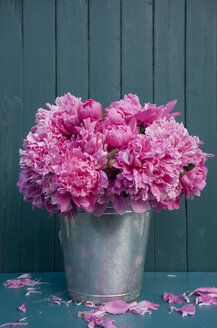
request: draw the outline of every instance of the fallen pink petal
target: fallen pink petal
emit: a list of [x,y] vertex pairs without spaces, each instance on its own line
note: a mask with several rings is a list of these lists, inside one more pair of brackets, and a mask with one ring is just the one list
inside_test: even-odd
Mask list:
[[25,326],[29,324],[27,323],[16,322],[14,323],[5,323],[1,325],[0,326],[0,327],[11,326]]
[[107,312],[111,314],[123,314],[125,313],[129,310],[130,306],[131,305],[122,300],[113,300],[115,301],[111,301],[104,303],[103,302],[103,306],[106,311]]
[[160,305],[155,303],[153,303],[149,301],[143,300],[137,304],[130,307],[129,311],[135,314],[138,314],[143,316],[146,313],[151,314],[152,312],[152,310],[158,310],[158,309]]
[[22,305],[18,307],[18,310],[21,312],[26,313],[26,303],[23,303]]
[[186,297],[186,293],[184,293],[178,296],[185,301],[185,302],[190,303],[190,299],[187,295]]
[[180,312],[182,313],[182,317],[184,317],[188,315],[195,315],[196,311],[195,305],[191,304],[187,305],[186,305],[180,308],[173,307],[172,305],[170,314],[174,309],[176,312]]
[[58,297],[54,295],[50,295],[50,298],[51,296],[52,300],[57,301],[62,301],[62,298]]
[[207,305],[217,305],[217,294],[216,297],[211,296],[207,295],[203,294],[205,295],[201,295],[197,297],[195,301],[196,305],[202,306]]
[[17,279],[31,279],[32,278],[31,274],[27,273],[25,273],[21,275],[16,278]]
[[2,284],[7,288],[23,288],[25,286],[35,286],[36,284],[40,284],[42,283],[38,281],[40,280],[33,280],[31,279],[31,275],[27,273],[28,274],[24,274],[14,279],[10,279],[8,280],[4,283]]
[[192,295],[196,294],[200,295],[205,294],[211,296],[217,297],[217,288],[215,287],[201,287],[199,288],[198,288],[191,292],[188,296],[190,297]]
[[107,328],[118,328],[112,324],[115,322],[113,319],[109,318],[94,316],[96,315],[87,312],[84,316],[84,320],[88,322],[89,322],[88,328],[94,328],[95,326],[95,325],[100,327]]
[[62,301],[62,303],[63,303],[68,307],[71,302],[72,304],[72,300],[68,300],[70,301]]
[[32,294],[41,294],[41,291],[31,290],[30,290],[24,295],[26,296],[30,296]]
[[83,304],[87,307],[93,308],[96,307],[95,303],[92,301],[87,301]]
[[176,296],[172,293],[164,292],[163,296],[164,302],[172,303],[181,304],[182,302],[181,298],[178,296]]

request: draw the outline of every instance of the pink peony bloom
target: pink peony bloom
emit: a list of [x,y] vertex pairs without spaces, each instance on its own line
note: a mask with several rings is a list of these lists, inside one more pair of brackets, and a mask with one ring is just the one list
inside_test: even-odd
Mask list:
[[119,148],[128,143],[134,136],[138,134],[138,132],[135,119],[131,119],[131,120],[128,125],[116,125],[110,126],[108,130],[107,131],[107,138],[108,144],[114,148]]
[[124,100],[121,99],[120,101],[112,102],[110,106],[110,107],[115,109],[116,110],[116,114],[114,115],[119,115],[127,121],[125,122],[129,122],[132,117],[142,110],[138,96],[131,94],[129,94],[124,96]]
[[80,121],[84,121],[82,120],[89,118],[94,121],[95,121],[101,118],[102,114],[102,107],[100,103],[92,99],[89,99],[82,103],[81,103],[78,109],[78,117]]
[[123,99],[112,103],[110,107],[106,108],[103,117],[101,105],[94,100],[90,99],[82,103],[80,99],[68,93],[61,97],[57,97],[55,105],[47,104],[48,109],[39,109],[36,115],[36,124],[31,130],[24,141],[24,149],[20,151],[20,165],[22,169],[17,185],[24,196],[24,200],[32,202],[34,208],[47,209],[51,215],[56,214],[70,216],[75,215],[77,207],[82,207],[88,211],[92,211],[100,217],[111,200],[117,213],[124,214],[130,204],[134,212],[143,213],[150,205],[154,210],[159,211],[163,208],[178,209],[180,205],[180,200],[183,194],[191,198],[195,195],[199,196],[206,183],[207,169],[205,165],[206,158],[212,156],[203,152],[199,147],[201,143],[198,137],[189,136],[188,132],[183,125],[176,122],[174,118],[178,113],[170,114],[177,101],[173,101],[164,106],[156,107],[156,105],[146,104],[142,108],[138,96],[131,94],[125,95]]
[[106,176],[103,171],[98,171],[95,166],[95,162],[91,155],[86,155],[78,149],[74,149],[66,152],[64,160],[60,165],[56,167],[56,175],[60,193],[70,193],[73,201],[79,207],[81,206],[88,211],[92,211],[96,202],[97,198],[97,194],[98,190],[106,185]]

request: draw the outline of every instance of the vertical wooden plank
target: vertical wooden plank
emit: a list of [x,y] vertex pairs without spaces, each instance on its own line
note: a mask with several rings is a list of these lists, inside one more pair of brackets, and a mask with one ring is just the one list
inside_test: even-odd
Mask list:
[[[181,0],[163,0],[156,0],[154,14],[154,102],[158,104],[166,104],[169,100],[178,99],[176,110],[182,113],[181,119],[183,122],[185,118],[184,113],[185,91],[184,87],[185,75],[185,1]],[[186,271],[186,217],[185,202],[183,198],[180,210],[172,211],[164,210],[160,213],[155,215],[155,257],[156,271]]]
[[[186,100],[187,110],[187,127],[192,135],[199,135],[204,144],[202,148],[205,152],[217,154],[216,149],[217,141],[216,118],[216,4],[216,0],[209,0],[205,1],[201,0],[195,1],[189,0],[187,3],[187,54],[186,61],[187,67],[186,88],[187,96]],[[217,247],[217,205],[216,187],[217,185],[217,157],[207,160],[208,174],[207,185],[202,193],[200,198],[195,197],[194,201],[189,201],[187,205],[188,221],[189,238],[188,242],[189,246],[189,271],[217,271],[216,251]]]
[[[38,107],[44,107],[46,102],[54,103],[55,93],[55,0],[46,0],[48,1],[38,0],[33,1],[23,0],[24,39],[24,137],[34,124],[35,115]],[[54,241],[54,218],[48,218],[48,212],[37,209],[33,211],[30,203],[23,202],[22,240],[21,267],[21,271],[52,271],[53,267]]]
[[[66,0],[57,0],[56,16],[57,18],[56,22],[57,54],[57,95],[62,95],[69,91],[75,96],[80,97],[84,100],[88,98],[88,4],[87,0],[76,1]],[[63,261],[62,252],[58,237],[59,228],[58,219],[56,223],[55,252],[55,262],[54,271],[63,271]]]
[[134,93],[138,95],[142,104],[153,101],[153,70],[152,35],[153,37],[152,28],[152,15],[153,5],[151,0],[137,0],[136,2],[132,0],[122,1],[122,94]]
[[0,134],[1,132],[0,145],[1,152],[0,161],[0,271],[19,271],[19,265],[20,223],[21,200],[16,183],[18,178],[19,166],[19,160],[18,151],[22,141],[23,98],[23,91],[22,87],[23,83],[22,46],[22,9],[20,0],[12,1],[2,0],[0,3],[0,59],[1,66],[0,83]]
[[90,57],[89,61],[90,81],[90,97],[102,103],[102,107],[107,107],[111,102],[120,99],[120,0],[109,0],[105,1],[97,0],[91,0],[89,6],[89,37]]
[[[152,36],[153,36],[152,29],[152,1],[148,0],[137,0],[136,2],[133,0],[124,0],[122,3],[122,95],[130,93],[134,93],[138,95],[142,105],[145,102],[153,102],[153,69]],[[154,271],[154,215],[152,218],[145,268],[146,271]]]

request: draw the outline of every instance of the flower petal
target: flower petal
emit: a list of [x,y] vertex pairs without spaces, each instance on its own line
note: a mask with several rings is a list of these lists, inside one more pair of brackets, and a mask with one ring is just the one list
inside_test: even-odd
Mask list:
[[180,312],[182,313],[182,317],[184,317],[188,315],[194,315],[196,311],[195,305],[191,304],[187,305],[186,305],[180,308],[172,307],[171,308],[171,313],[174,309],[176,312]]
[[210,305],[217,305],[217,294],[216,297],[210,296],[203,294],[205,295],[201,295],[197,297],[195,301],[196,305],[198,304],[199,306]]
[[0,325],[0,327],[11,326],[24,326],[28,325],[28,323],[24,323],[16,322],[14,323],[7,323]]
[[158,310],[158,309],[160,305],[155,303],[153,303],[149,301],[144,300],[135,305],[131,306],[129,310],[133,313],[142,315],[142,316],[146,313],[152,314],[152,310]]
[[182,302],[182,300],[177,296],[176,296],[172,293],[164,292],[163,296],[164,302],[172,303],[181,304]]
[[26,310],[26,303],[23,303],[22,305],[18,307],[18,309],[20,312],[24,312],[25,314]]
[[103,303],[103,306],[106,311],[107,312],[113,314],[123,314],[125,313],[129,310],[130,306],[131,305],[122,300],[114,300],[112,301],[108,301],[110,302]]

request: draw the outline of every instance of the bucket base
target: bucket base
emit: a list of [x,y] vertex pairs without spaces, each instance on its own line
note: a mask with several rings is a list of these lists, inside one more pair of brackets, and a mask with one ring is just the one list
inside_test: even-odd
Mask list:
[[134,292],[116,295],[98,295],[84,294],[78,293],[72,290],[68,290],[68,295],[70,299],[71,299],[77,303],[84,303],[87,301],[92,301],[97,305],[101,305],[102,303],[114,300],[119,299],[123,300],[127,302],[132,302],[138,299],[140,295],[140,290],[138,290]]

